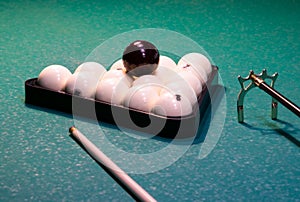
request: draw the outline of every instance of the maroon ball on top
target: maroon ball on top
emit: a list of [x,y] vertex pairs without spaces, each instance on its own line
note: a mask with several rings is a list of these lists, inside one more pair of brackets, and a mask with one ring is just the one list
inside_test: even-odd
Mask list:
[[148,74],[151,74],[157,69],[159,61],[159,52],[157,48],[151,43],[147,41],[141,40],[137,40],[128,45],[125,49],[123,53],[123,57],[122,58],[124,66],[126,69],[127,73],[133,76],[140,76]]

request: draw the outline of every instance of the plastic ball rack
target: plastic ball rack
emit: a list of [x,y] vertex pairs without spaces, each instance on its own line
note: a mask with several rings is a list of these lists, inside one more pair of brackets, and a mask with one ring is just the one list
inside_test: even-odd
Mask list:
[[[87,118],[97,122],[103,122],[138,131],[154,136],[158,136],[166,138],[193,138],[201,128],[200,126],[203,121],[205,112],[210,111],[211,105],[211,94],[215,92],[214,88],[218,83],[218,66],[212,66],[212,72],[203,88],[201,93],[198,97],[198,103],[193,106],[193,113],[187,116],[175,117],[170,117],[162,116],[133,109],[118,105],[113,105],[109,103],[97,100],[74,95],[61,91],[53,91],[40,86],[37,82],[37,78],[28,79],[25,83],[25,104],[28,106],[36,106],[71,114],[81,117]],[[157,128],[153,127],[157,125],[161,126],[163,122],[163,126],[157,132]],[[131,120],[125,118],[116,120],[116,117],[129,117]],[[73,106],[80,106],[80,110],[74,110]],[[86,110],[84,109],[92,109],[93,110]]]

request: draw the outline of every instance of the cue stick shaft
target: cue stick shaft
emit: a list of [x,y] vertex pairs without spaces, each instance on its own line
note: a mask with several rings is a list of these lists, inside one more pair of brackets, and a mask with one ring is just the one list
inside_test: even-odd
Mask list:
[[112,176],[135,200],[140,201],[157,201],[147,192],[138,184],[127,174],[102,152],[90,141],[77,129],[74,126],[69,129],[70,132],[77,141],[82,145],[89,155],[101,165],[108,174]]
[[267,84],[265,82],[261,82],[258,86],[259,88],[263,90],[274,98],[290,110],[294,113],[299,117],[300,117],[300,108],[295,104],[285,97],[271,87]]

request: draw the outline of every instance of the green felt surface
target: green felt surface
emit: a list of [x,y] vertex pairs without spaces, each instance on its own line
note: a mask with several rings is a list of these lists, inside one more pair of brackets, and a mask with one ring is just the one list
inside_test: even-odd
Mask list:
[[[131,201],[130,196],[103,171],[68,135],[68,128],[76,122],[72,116],[25,106],[24,81],[30,78],[36,77],[43,68],[51,64],[61,64],[73,71],[100,44],[114,36],[134,29],[157,28],[175,31],[195,41],[207,51],[218,68],[226,90],[226,111],[220,112],[226,115],[225,124],[215,147],[204,159],[198,156],[204,143],[193,144],[172,164],[150,173],[139,174],[132,172],[131,176],[159,201],[220,201],[298,201],[300,197],[300,142],[300,119],[283,106],[279,106],[278,121],[272,121],[270,117],[270,96],[258,89],[253,89],[245,98],[245,120],[247,124],[237,123],[236,100],[240,87],[237,79],[238,75],[246,76],[251,69],[258,73],[265,68],[271,73],[278,72],[279,76],[275,85],[276,89],[294,102],[300,105],[300,3],[296,1],[207,1],[153,1],[147,3],[143,1],[90,1],[0,1],[0,62],[1,68],[0,109],[1,141],[0,158],[0,201]],[[169,146],[169,142],[156,139],[139,139],[135,131],[126,136],[113,126],[104,124],[100,127],[117,148],[133,153],[150,153],[164,147]],[[131,162],[123,162],[119,159],[121,165],[138,166]],[[90,128],[89,138],[98,138]]]

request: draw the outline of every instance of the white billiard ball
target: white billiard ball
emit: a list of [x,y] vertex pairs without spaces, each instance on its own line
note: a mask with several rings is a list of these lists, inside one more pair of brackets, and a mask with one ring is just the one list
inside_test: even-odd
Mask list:
[[169,83],[176,82],[185,82],[189,84],[196,94],[197,96],[200,95],[200,94],[202,90],[202,84],[200,80],[193,74],[191,74],[191,72],[184,71],[180,71],[176,76],[171,77]]
[[184,94],[178,94],[170,92],[166,92],[159,97],[159,98],[152,109],[152,112],[159,115],[163,116],[174,117],[186,116],[192,114],[192,106],[190,102],[186,97]]
[[180,79],[177,81],[165,84],[165,88],[162,89],[160,93],[160,95],[164,94],[165,93],[171,92],[175,94],[185,95],[192,105],[196,104],[198,102],[196,93],[195,92],[191,86],[185,81],[182,78],[180,81]]
[[152,74],[154,75],[160,79],[163,83],[168,83],[171,77],[176,76],[177,72],[178,72],[179,68],[170,68],[162,66],[158,66],[158,67],[154,73]]
[[132,86],[136,86],[140,85],[147,86],[152,85],[153,87],[156,86],[155,88],[159,94],[159,91],[160,93],[161,88],[164,84],[157,76],[151,75],[144,75],[139,77],[133,81]]
[[131,87],[133,80],[133,78],[126,74],[124,70],[122,69],[113,69],[108,71],[103,75],[102,80],[107,79],[113,79],[111,78],[116,79],[122,80],[130,87]]
[[178,72],[185,71],[183,72],[187,72],[196,76],[201,83],[204,84],[207,82],[208,78],[206,73],[203,69],[198,70],[193,66],[195,65],[192,65],[184,60],[180,60],[178,63],[177,68],[178,68]]
[[124,66],[123,61],[124,60],[120,59],[118,60],[112,64],[112,67],[111,65],[110,70],[119,69],[123,69],[121,70],[126,71],[125,67]]
[[188,61],[193,64],[198,68],[204,69],[207,75],[211,75],[210,74],[212,71],[212,66],[208,58],[202,54],[193,52],[194,53],[189,53],[183,56],[183,58],[187,61]]
[[129,89],[128,85],[122,80],[116,79],[117,78],[113,78],[109,79],[105,79],[100,81],[97,87],[95,96],[97,100],[99,100],[111,103],[112,104],[121,105],[123,102],[124,98],[126,95]]
[[50,65],[42,70],[39,75],[37,81],[40,86],[56,91],[60,91],[64,89],[67,81],[68,79],[72,74],[67,68],[61,65]]
[[124,71],[121,69],[113,69],[108,71],[104,74],[103,79],[112,78],[121,78],[125,76],[126,75],[125,71]]
[[126,95],[123,103],[125,107],[136,109],[147,112],[150,112],[156,102],[159,97],[159,95],[156,90],[155,87],[149,86],[144,86],[140,85],[142,86],[134,86],[130,88]]
[[99,81],[100,81],[93,73],[89,72],[76,72],[70,76],[66,84],[65,91],[70,94],[88,98],[95,98],[95,94],[98,82]]
[[202,82],[207,82],[207,78],[208,78],[212,70],[212,67],[210,61],[203,55],[199,53],[191,53],[184,55],[178,62],[177,67],[190,71],[191,68],[196,73],[197,77],[204,81]]
[[153,75],[142,75],[144,76],[136,77],[138,78],[134,80],[132,84],[134,86],[145,84],[153,83],[158,84],[163,84],[161,80],[157,77]]
[[81,72],[89,72],[93,73],[96,77],[101,78],[107,71],[104,66],[96,62],[85,62],[83,63],[77,67],[74,73]]
[[175,69],[177,65],[174,60],[173,61],[170,57],[161,55],[159,61],[158,66],[161,66],[166,67],[171,69]]

